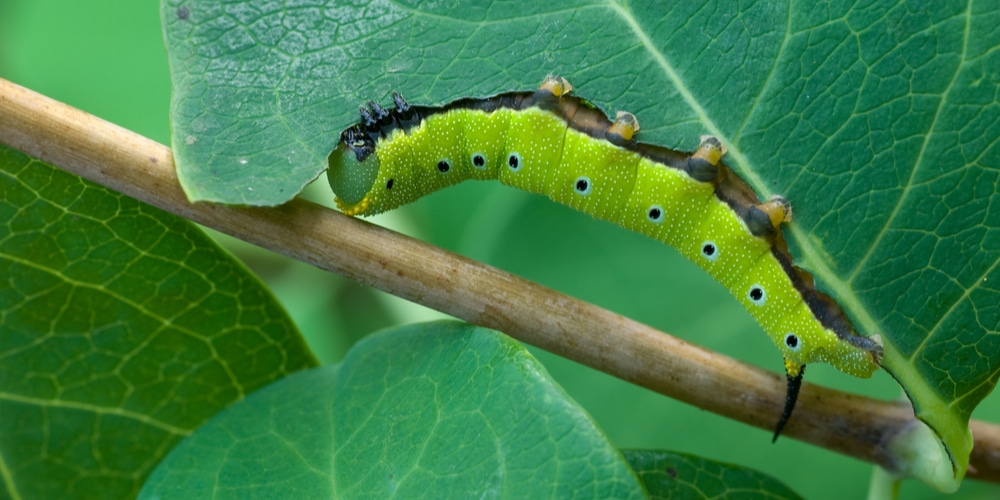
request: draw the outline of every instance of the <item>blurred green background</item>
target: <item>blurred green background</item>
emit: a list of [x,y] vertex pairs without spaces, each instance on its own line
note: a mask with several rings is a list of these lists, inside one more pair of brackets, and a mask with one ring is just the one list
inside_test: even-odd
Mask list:
[[[781,371],[781,358],[751,318],[724,289],[668,247],[551,202],[490,182],[455,187],[373,221],[582,298],[709,348],[774,371]],[[0,5],[0,76],[169,145],[168,119],[170,86],[156,2],[120,0],[77,2],[49,0],[1,0]],[[807,498],[860,498],[867,492],[870,465],[785,438],[771,446],[769,432],[742,425],[661,396],[536,349],[534,353],[577,401],[587,409],[616,445],[625,448],[659,448],[682,451],[757,468],[778,477]],[[440,314],[214,232],[215,236],[265,281],[288,310],[323,362],[337,362],[356,340],[383,327],[437,318]],[[854,379],[825,366],[811,366],[808,381],[886,399],[901,397],[898,386],[881,371],[870,382]],[[1000,487],[969,481],[954,498],[999,498]],[[1000,397],[993,395],[976,411],[975,418],[1000,422]],[[937,498],[941,495],[911,480],[904,484],[901,498]],[[330,206],[333,199],[322,178],[307,189],[303,196]],[[386,89],[372,89],[372,95],[382,95]]]

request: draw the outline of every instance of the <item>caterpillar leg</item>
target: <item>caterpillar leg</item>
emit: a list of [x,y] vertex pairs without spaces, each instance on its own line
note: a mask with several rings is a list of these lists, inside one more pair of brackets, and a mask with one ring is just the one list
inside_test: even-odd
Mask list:
[[794,410],[804,375],[805,365],[798,365],[786,359],[785,361],[787,385],[785,406],[775,429],[772,444],[776,441],[784,427],[790,419]]

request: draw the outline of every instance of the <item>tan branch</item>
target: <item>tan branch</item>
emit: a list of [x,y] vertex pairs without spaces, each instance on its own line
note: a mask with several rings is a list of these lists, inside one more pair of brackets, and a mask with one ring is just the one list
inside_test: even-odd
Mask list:
[[[498,270],[385,229],[300,199],[275,208],[250,208],[188,202],[177,181],[169,148],[115,125],[0,79],[0,141],[42,160],[167,211],[266,248],[479,325],[501,330],[512,337],[690,404],[771,431],[782,409],[785,393],[785,377],[759,369],[659,332],[629,319]],[[806,384],[786,435],[893,469],[892,453],[884,447],[886,439],[913,423],[913,411],[906,403],[880,401]],[[976,439],[969,476],[1000,482],[1000,427],[982,422],[971,423]]]

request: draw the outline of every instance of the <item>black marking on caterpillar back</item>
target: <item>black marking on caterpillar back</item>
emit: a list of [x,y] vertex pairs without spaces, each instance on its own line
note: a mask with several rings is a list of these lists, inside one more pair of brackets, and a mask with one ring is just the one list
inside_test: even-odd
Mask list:
[[406,116],[411,114],[410,106],[398,92],[394,91],[391,94],[396,110],[400,116]]
[[691,157],[687,161],[684,170],[694,179],[703,182],[712,182],[718,177],[719,167],[704,159]]
[[421,119],[419,115],[415,112],[399,93],[392,91],[392,98],[396,107],[392,112],[395,119],[395,123],[404,130],[409,129],[419,124]]
[[756,206],[751,206],[746,210],[746,214],[742,216],[748,228],[753,235],[767,239],[773,239],[778,229],[774,227],[768,214],[763,211]]
[[361,106],[359,109],[359,113],[361,117],[360,127],[364,128],[366,131],[375,129],[378,125],[378,120],[367,107]]
[[367,104],[375,121],[377,122],[379,126],[385,126],[392,123],[391,113],[383,107],[377,102],[369,100]]
[[341,141],[348,149],[354,153],[358,162],[362,162],[370,155],[374,152],[375,146],[375,141],[361,127],[361,125],[357,125],[347,129],[341,134]]

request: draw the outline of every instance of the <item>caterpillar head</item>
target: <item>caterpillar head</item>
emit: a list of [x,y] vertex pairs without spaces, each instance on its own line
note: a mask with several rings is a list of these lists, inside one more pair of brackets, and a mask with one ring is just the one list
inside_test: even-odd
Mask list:
[[366,211],[369,203],[368,197],[377,179],[380,167],[378,156],[374,154],[375,144],[374,140],[359,127],[355,126],[347,129],[341,135],[341,139],[336,148],[328,158],[329,168],[327,174],[329,184],[336,195],[336,203],[343,212],[349,215],[356,215]]

